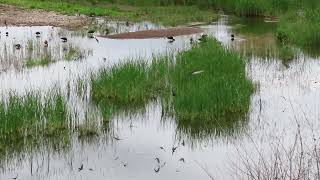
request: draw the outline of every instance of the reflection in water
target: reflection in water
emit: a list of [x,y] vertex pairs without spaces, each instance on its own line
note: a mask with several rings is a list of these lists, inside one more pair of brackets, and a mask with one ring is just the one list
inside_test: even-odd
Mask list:
[[[241,120],[220,125],[214,124],[210,126],[179,123],[172,117],[162,117],[162,103],[153,100],[133,111],[123,111],[123,109],[104,106],[105,110],[90,101],[91,88],[90,78],[103,68],[111,66],[123,60],[139,57],[151,61],[153,54],[163,54],[188,48],[190,36],[177,37],[175,43],[169,44],[166,39],[128,40],[114,40],[97,37],[99,42],[86,36],[86,31],[72,32],[60,28],[44,27],[18,27],[0,28],[1,32],[9,31],[9,37],[1,37],[0,56],[0,92],[5,96],[10,91],[14,91],[23,96],[29,90],[40,90],[45,93],[54,88],[59,88],[65,100],[70,117],[67,121],[69,130],[65,133],[61,133],[59,138],[40,138],[36,132],[34,137],[25,140],[23,144],[14,144],[1,147],[5,153],[2,157],[0,179],[10,179],[16,177],[23,179],[120,179],[209,179],[198,164],[204,167],[218,179],[228,179],[229,175],[228,162],[238,160],[237,153],[240,147],[255,157],[257,145],[267,153],[271,141],[283,138],[289,143],[295,134],[297,118],[304,125],[306,116],[314,128],[319,126],[318,118],[319,96],[319,63],[317,59],[313,59],[295,49],[293,59],[285,66],[278,56],[279,47],[272,34],[275,25],[259,21],[233,21],[227,16],[222,16],[218,21],[201,27],[220,41],[227,47],[234,49],[248,56],[247,69],[248,76],[257,84],[257,90],[252,98],[250,115]],[[127,27],[125,23],[107,22],[100,19],[97,25],[103,24],[100,29],[110,28],[112,33],[158,28],[158,26],[147,23],[132,24]],[[47,52],[55,62],[45,67],[40,66],[26,69],[23,61],[31,57],[40,57],[47,53],[43,45],[44,39],[49,41]],[[66,52],[63,51],[64,47],[84,50],[86,55],[82,61],[66,61]],[[158,167],[155,158],[159,158],[162,167],[157,174],[154,170]],[[62,43],[59,37],[68,37],[68,43]],[[18,51],[14,47],[17,42],[23,47]],[[303,130],[303,136],[311,137],[307,130]],[[41,32],[41,38],[34,37],[37,31]],[[230,36],[235,33],[235,41],[231,41]],[[182,157],[186,162],[179,161]],[[100,31],[95,36],[104,33]],[[176,148],[173,154],[172,147]]]

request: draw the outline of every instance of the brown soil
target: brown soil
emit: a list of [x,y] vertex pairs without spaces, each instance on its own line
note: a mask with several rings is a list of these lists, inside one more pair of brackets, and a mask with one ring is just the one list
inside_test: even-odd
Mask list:
[[204,31],[198,28],[186,27],[178,27],[176,28],[172,28],[155,30],[151,30],[139,31],[135,32],[123,33],[112,35],[104,36],[104,37],[112,39],[142,39],[155,38],[159,38],[171,36],[177,36],[194,34],[203,32]]
[[70,16],[57,13],[53,12],[50,12],[42,10],[32,10],[24,9],[8,5],[0,5],[0,26],[5,26],[5,21],[7,25],[24,26],[46,26],[44,25],[69,28],[75,28],[84,26],[88,22],[86,17],[74,16]]

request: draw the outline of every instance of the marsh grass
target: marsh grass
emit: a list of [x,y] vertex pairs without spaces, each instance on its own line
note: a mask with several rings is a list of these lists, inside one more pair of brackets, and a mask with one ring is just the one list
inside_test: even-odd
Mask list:
[[320,45],[320,22],[319,24],[320,18],[320,13],[319,15],[320,7],[314,10],[310,9],[303,9],[295,12],[291,12],[283,16],[280,20],[279,25],[277,31],[277,38],[284,44],[292,43],[297,45],[303,48],[312,46],[313,47]]
[[27,68],[31,68],[37,66],[47,66],[51,63],[53,62],[53,61],[50,56],[43,56],[45,57],[37,58],[30,58],[26,60],[26,64],[25,62]]
[[80,60],[84,58],[85,56],[86,58],[86,52],[80,48],[76,47],[77,46],[70,45],[67,50],[66,54],[64,55],[64,59],[68,61],[76,60]]
[[10,94],[6,102],[0,102],[0,133],[1,135],[0,140],[3,142],[8,142],[23,141],[23,139],[34,136],[38,133],[42,136],[47,135],[51,136],[60,134],[58,133],[66,129],[66,125],[67,116],[66,107],[62,96],[58,94],[53,94],[52,96],[42,99],[39,93],[35,93],[31,92],[24,96],[19,96],[15,94]]
[[107,117],[112,116],[112,107],[136,108],[143,107],[152,100],[156,100],[160,98],[163,109],[163,115],[174,116],[177,121],[178,125],[183,131],[196,134],[201,131],[212,132],[218,129],[222,130],[234,126],[248,112],[251,93],[253,92],[253,84],[247,79],[245,71],[245,62],[237,55],[224,49],[216,40],[210,38],[207,41],[194,46],[191,50],[179,53],[174,60],[173,56],[160,57],[154,58],[150,65],[141,61],[130,61],[101,71],[98,76],[92,79],[92,100],[100,105],[102,113]]

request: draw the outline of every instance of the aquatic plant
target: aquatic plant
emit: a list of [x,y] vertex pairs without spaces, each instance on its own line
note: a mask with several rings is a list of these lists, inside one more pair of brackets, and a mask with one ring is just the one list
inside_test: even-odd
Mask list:
[[292,43],[304,48],[310,46],[316,46],[320,44],[320,17],[319,10],[320,12],[320,7],[316,9],[304,9],[294,12],[289,13],[281,17],[277,30],[277,39],[284,44]]
[[173,56],[160,57],[154,58],[150,64],[139,61],[131,61],[120,64],[109,69],[102,70],[97,76],[92,79],[92,100],[100,105],[103,114],[112,115],[111,107],[143,107],[151,100],[155,100],[160,98],[163,106],[163,114],[175,117],[180,128],[187,132],[194,130],[194,134],[204,131],[213,131],[218,129],[223,130],[224,128],[231,127],[236,124],[237,120],[243,119],[249,108],[250,97],[253,90],[252,83],[247,79],[245,71],[245,62],[237,55],[224,49],[216,40],[209,38],[208,40],[199,44],[194,46],[191,50],[179,53],[176,57],[176,61]]
[[26,63],[26,67],[31,68],[31,67],[40,66],[46,66],[53,62],[53,61],[50,56],[43,56],[45,57],[37,58],[31,58],[27,59],[25,65]]
[[51,136],[55,134],[59,134],[60,130],[66,129],[66,125],[67,116],[66,107],[62,96],[57,93],[55,93],[48,97],[42,98],[40,94],[35,92],[31,92],[23,96],[19,96],[13,93],[9,95],[6,102],[0,102],[0,141],[19,141],[29,136],[32,136],[36,134],[48,135]]

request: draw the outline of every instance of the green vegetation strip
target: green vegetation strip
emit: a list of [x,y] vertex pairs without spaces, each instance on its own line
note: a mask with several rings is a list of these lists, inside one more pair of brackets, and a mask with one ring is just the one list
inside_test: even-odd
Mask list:
[[0,0],[0,3],[4,3],[14,5],[21,7],[35,9],[42,9],[64,13],[72,15],[79,14],[83,14],[91,16],[107,16],[115,20],[120,20],[139,21],[148,20],[166,25],[170,25],[172,26],[182,24],[189,22],[209,22],[213,20],[217,16],[210,10],[201,10],[195,6],[170,6],[164,7],[154,6],[142,7],[114,4],[112,2],[104,1],[78,1],[75,3],[72,1],[62,0],[52,0],[48,1],[38,0]]
[[174,57],[162,57],[154,58],[151,64],[147,64],[140,61],[131,61],[102,71],[97,77],[92,79],[92,98],[94,102],[98,103],[107,117],[111,114],[107,107],[128,107],[132,106],[137,107],[144,107],[148,101],[160,98],[166,115],[175,115],[179,127],[187,131],[195,131],[194,133],[201,131],[212,131],[234,126],[239,120],[244,118],[249,109],[250,97],[253,91],[253,84],[247,79],[245,71],[245,62],[237,55],[224,49],[215,39],[209,39],[196,45],[190,50],[185,52],[179,53],[174,61]]

